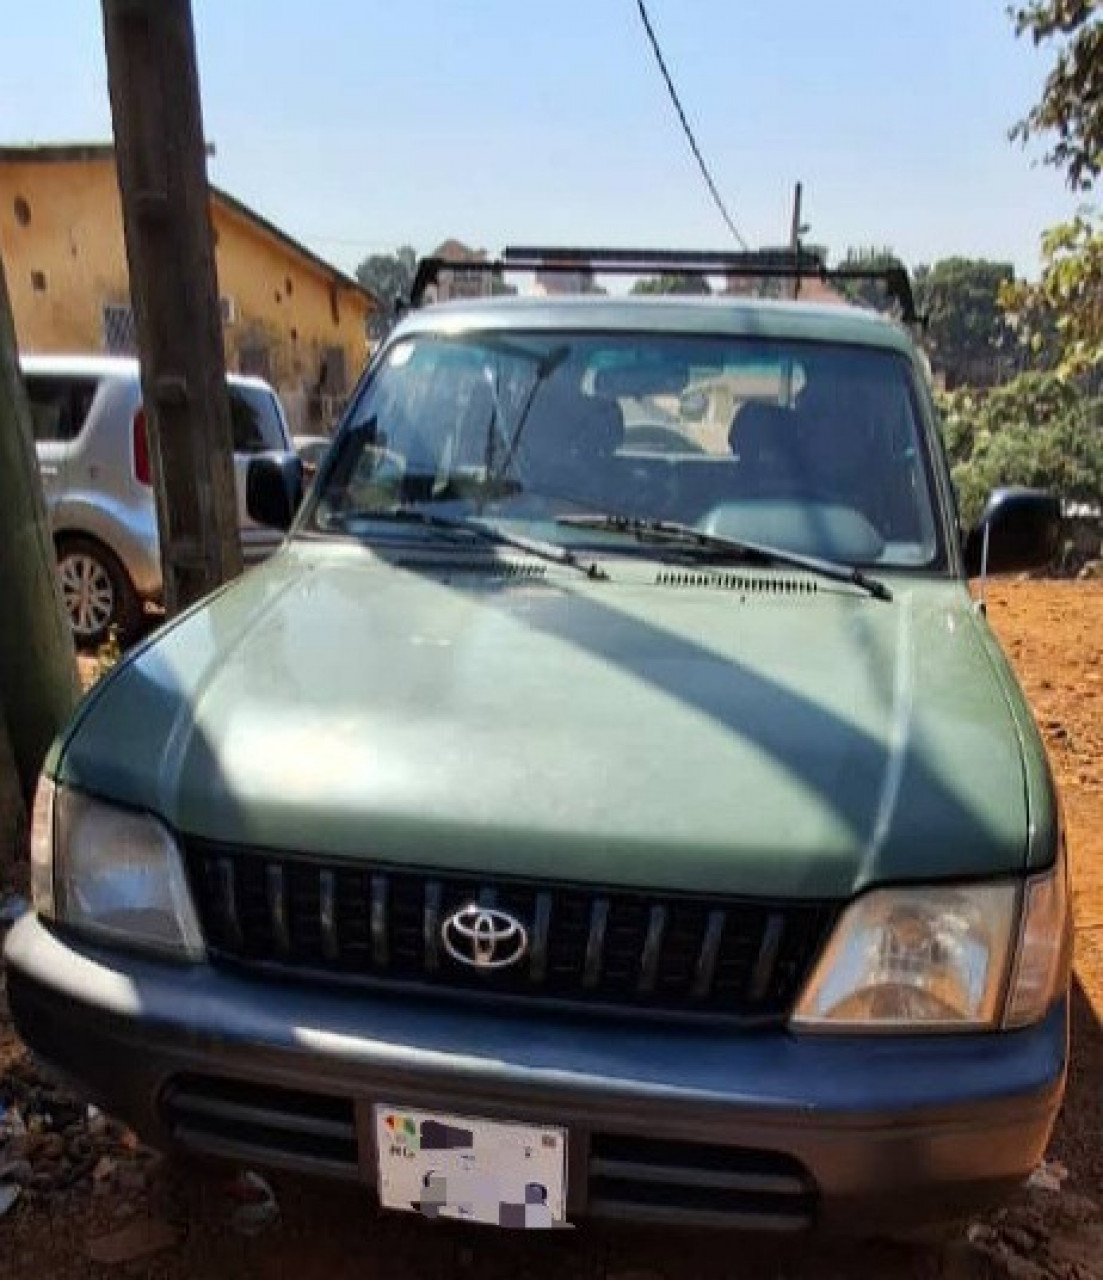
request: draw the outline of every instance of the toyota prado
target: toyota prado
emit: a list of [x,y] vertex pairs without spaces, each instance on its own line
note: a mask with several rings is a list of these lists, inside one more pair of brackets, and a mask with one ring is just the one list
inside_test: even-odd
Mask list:
[[997,492],[976,529],[960,529],[923,361],[905,326],[864,309],[725,298],[494,298],[410,309],[370,363],[305,500],[296,461],[257,459],[248,477],[251,515],[289,533],[280,553],[146,640],[90,692],[45,762],[33,827],[33,911],[12,930],[6,948],[11,1010],[29,1045],[157,1146],[363,1181],[387,1208],[507,1225],[556,1225],[590,1216],[765,1230],[883,1230],[959,1214],[1005,1196],[1041,1158],[1062,1096],[1066,1064],[1069,904],[1059,803],[1029,708],[968,586],[967,574],[1029,567],[1052,554],[1058,509],[1044,494]]

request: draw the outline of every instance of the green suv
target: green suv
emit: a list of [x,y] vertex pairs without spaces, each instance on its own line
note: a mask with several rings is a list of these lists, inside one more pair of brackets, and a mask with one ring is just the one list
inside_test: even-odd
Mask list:
[[294,461],[258,459],[248,478],[253,518],[290,530],[282,551],[143,643],[89,694],[48,758],[39,792],[33,840],[34,906],[6,942],[10,1006],[28,1044],[156,1145],[365,1182],[385,1207],[507,1226],[553,1226],[588,1216],[763,1230],[886,1231],[969,1211],[1009,1192],[1042,1157],[1065,1084],[1070,921],[1060,806],[1029,708],[966,583],[967,572],[1028,567],[1052,554],[1059,510],[1044,494],[1003,490],[962,537],[923,362],[904,326],[861,309],[725,298],[497,298],[411,309],[370,364],[305,500]]

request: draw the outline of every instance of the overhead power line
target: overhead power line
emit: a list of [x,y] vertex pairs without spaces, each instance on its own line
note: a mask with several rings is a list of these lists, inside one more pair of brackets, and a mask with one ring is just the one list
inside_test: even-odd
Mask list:
[[737,243],[745,250],[748,246],[729,213],[718,190],[689,124],[667,66],[643,0],[637,0],[639,14],[670,96],[691,149],[696,159],[713,200]]

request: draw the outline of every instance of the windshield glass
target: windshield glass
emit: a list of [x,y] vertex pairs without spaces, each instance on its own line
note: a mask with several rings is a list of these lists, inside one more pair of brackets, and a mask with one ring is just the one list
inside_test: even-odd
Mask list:
[[338,448],[306,519],[312,528],[372,534],[372,520],[407,506],[428,506],[449,516],[498,521],[563,542],[606,545],[606,534],[554,524],[563,514],[611,513],[690,524],[701,531],[856,564],[919,568],[937,563],[939,542],[908,362],[891,351],[840,345],[706,337],[555,333],[418,335],[393,344],[353,406]]

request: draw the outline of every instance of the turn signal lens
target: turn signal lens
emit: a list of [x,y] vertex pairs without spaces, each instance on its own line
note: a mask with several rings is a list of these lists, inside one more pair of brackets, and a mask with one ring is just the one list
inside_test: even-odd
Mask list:
[[31,836],[31,887],[33,909],[40,916],[51,920],[55,915],[54,876],[54,832],[56,787],[53,781],[43,773],[38,780],[32,813]]
[[1013,980],[1010,989],[1004,1023],[1009,1028],[1021,1027],[1039,1021],[1067,984],[1071,957],[1072,927],[1067,878],[1067,869],[1062,842],[1057,862],[1052,870],[1027,882],[1022,921]]

